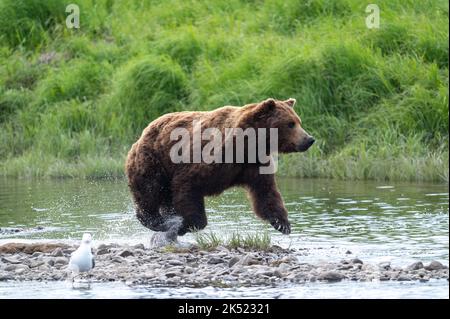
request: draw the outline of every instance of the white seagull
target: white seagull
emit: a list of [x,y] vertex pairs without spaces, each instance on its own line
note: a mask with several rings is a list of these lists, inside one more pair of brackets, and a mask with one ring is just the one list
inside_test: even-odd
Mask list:
[[[81,244],[77,250],[72,253],[69,263],[68,268],[79,275],[79,274],[83,272],[87,272],[94,268],[95,262],[91,249],[91,242],[92,238],[90,233],[84,233],[82,239]],[[76,276],[72,278],[72,282],[73,282]]]

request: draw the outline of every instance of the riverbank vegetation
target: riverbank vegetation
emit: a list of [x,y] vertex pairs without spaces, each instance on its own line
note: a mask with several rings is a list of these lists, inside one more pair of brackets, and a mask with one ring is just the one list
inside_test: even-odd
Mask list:
[[164,113],[181,110],[208,110],[225,105],[241,105],[272,97],[282,99],[297,98],[296,111],[300,114],[305,128],[316,137],[317,143],[307,153],[281,156],[279,174],[284,176],[448,182],[449,123],[448,100],[448,3],[444,1],[379,1],[381,21],[380,29],[368,29],[365,24],[365,4],[355,0],[331,1],[320,0],[258,1],[135,1],[85,0],[77,1],[80,7],[80,29],[68,29],[65,24],[65,2],[61,0],[0,0],[0,175],[16,177],[78,177],[89,178],[122,177],[126,152],[148,123]]

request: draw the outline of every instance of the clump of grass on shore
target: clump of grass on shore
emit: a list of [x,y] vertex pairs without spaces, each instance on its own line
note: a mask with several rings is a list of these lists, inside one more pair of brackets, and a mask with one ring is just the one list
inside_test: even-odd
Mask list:
[[268,250],[271,246],[271,242],[269,234],[266,231],[262,234],[254,233],[256,234],[248,234],[242,235],[238,233],[234,232],[230,237],[222,238],[211,232],[207,233],[202,233],[198,232],[194,234],[197,245],[202,249],[207,250],[211,250],[216,248],[219,246],[224,246],[230,249],[235,249],[240,248],[254,250]]
[[282,156],[279,173],[283,176],[448,182],[449,133],[448,84],[448,1],[383,1],[379,3],[382,14],[380,29],[365,28],[365,5],[356,0],[332,1],[269,0],[264,3],[240,0],[197,2],[175,0],[156,2],[96,1],[78,0],[82,14],[80,30],[70,30],[65,27],[65,2],[61,0],[38,1],[4,0],[0,2],[0,158],[0,176],[55,178],[62,177],[99,178],[123,176],[123,162],[129,148],[150,121],[168,112],[187,110],[209,110],[225,105],[242,105],[272,97],[282,99],[297,98],[296,111],[300,114],[306,130],[315,136],[317,142],[307,153]]

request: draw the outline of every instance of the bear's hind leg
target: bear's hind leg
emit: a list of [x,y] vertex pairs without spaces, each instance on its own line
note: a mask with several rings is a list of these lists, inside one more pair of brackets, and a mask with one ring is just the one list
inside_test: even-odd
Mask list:
[[194,192],[180,192],[174,195],[174,207],[177,215],[181,216],[183,220],[181,226],[178,231],[178,235],[181,236],[191,231],[204,229],[207,224],[207,219],[204,204],[204,197]]

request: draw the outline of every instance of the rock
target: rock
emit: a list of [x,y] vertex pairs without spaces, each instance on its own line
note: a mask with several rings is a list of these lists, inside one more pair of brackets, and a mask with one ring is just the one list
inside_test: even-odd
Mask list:
[[181,261],[176,259],[174,259],[166,261],[166,263],[172,266],[181,266],[185,264],[185,263]]
[[11,264],[4,268],[5,271],[18,271],[16,270],[21,269],[27,270],[30,268],[27,265],[23,264]]
[[168,278],[172,278],[175,277],[180,276],[180,273],[175,271],[171,271],[166,273],[165,272],[165,276]]
[[67,249],[63,249],[64,256],[65,255],[70,255],[77,249],[73,248],[65,248]]
[[353,258],[355,259],[351,259],[351,263],[356,264],[363,264],[363,261],[357,258]]
[[65,265],[69,263],[67,262],[69,262],[67,258],[63,257],[57,257],[54,262],[54,265]]
[[283,263],[291,264],[293,263],[297,264],[298,262],[298,261],[297,257],[296,257],[292,255],[288,255],[288,256],[282,258],[281,261]]
[[277,271],[276,269],[273,273],[273,275],[279,278],[282,278],[283,277],[283,273],[277,269]]
[[124,249],[126,250],[121,251],[118,255],[121,257],[125,258],[130,256],[134,256],[133,252],[129,250],[128,250]]
[[289,271],[290,270],[290,266],[286,263],[284,263],[284,262],[280,264],[277,268],[278,271],[282,273],[285,273]]
[[251,254],[248,254],[246,255],[236,263],[235,262],[234,266],[244,266],[255,265],[260,264],[260,261],[259,261],[252,256]]
[[338,272],[332,271],[328,271],[330,272],[325,272],[320,274],[317,278],[319,280],[332,282],[337,281],[341,281],[345,276]]
[[387,281],[391,280],[390,276],[389,276],[385,274],[383,275],[378,279],[381,281]]
[[145,246],[141,243],[139,244],[137,244],[133,246],[134,249],[138,249],[145,250]]
[[353,253],[349,250],[348,250],[344,253],[347,254],[351,254]]
[[35,261],[32,261],[29,266],[31,268],[35,268],[45,264],[45,261],[43,260],[39,260]]
[[391,269],[390,262],[382,262],[378,264],[379,268],[383,270],[389,270]]
[[444,265],[438,261],[432,261],[430,264],[424,267],[427,270],[431,270],[429,271],[435,270],[439,270],[447,268]]
[[221,258],[214,257],[210,257],[212,258],[208,259],[207,263],[210,264],[218,264],[225,263],[225,260]]
[[4,274],[0,274],[0,281],[2,281],[13,280],[14,278],[13,276],[9,274],[3,273]]
[[111,261],[115,263],[122,263],[126,260],[125,259],[119,256],[116,256],[112,258]]
[[56,248],[51,254],[51,256],[58,257],[63,257],[64,255],[62,249],[63,248]]
[[17,267],[16,264],[11,264],[7,266],[3,269],[6,271],[15,271]]
[[424,268],[424,267],[423,263],[419,261],[420,262],[415,262],[407,267],[406,269],[407,271],[418,270]]
[[277,245],[271,245],[273,246],[269,249],[274,253],[285,253],[289,252],[289,249],[285,249]]
[[21,252],[32,255],[34,252],[38,252],[49,253],[59,247],[64,248],[68,247],[68,245],[63,244],[41,243],[34,243],[30,244],[22,243],[10,243],[0,246],[0,254],[12,254],[16,253]]
[[195,270],[191,267],[185,267],[184,269],[185,273],[190,274],[192,274],[194,271]]
[[411,281],[411,278],[405,274],[402,274],[397,277],[397,281]]
[[2,257],[1,260],[2,262],[10,264],[20,264],[21,262],[20,260],[15,257]]
[[96,253],[96,255],[104,255],[110,253],[110,249],[106,248],[101,248],[103,249],[98,249]]
[[62,279],[62,275],[60,274],[53,274],[52,277],[53,280],[61,280]]
[[46,262],[49,266],[53,266],[55,262],[54,261],[53,259],[49,258],[46,260]]
[[341,270],[345,270],[352,269],[353,267],[353,265],[349,264],[343,264],[341,265],[336,269]]
[[25,272],[26,270],[23,268],[16,268],[18,269],[14,269],[16,270],[14,271],[16,275],[19,275]]
[[238,261],[239,263],[240,258],[236,256],[234,257],[233,257],[228,261],[228,265],[230,268],[234,266]]
[[101,244],[97,246],[97,250],[106,249],[110,247],[105,244]]

